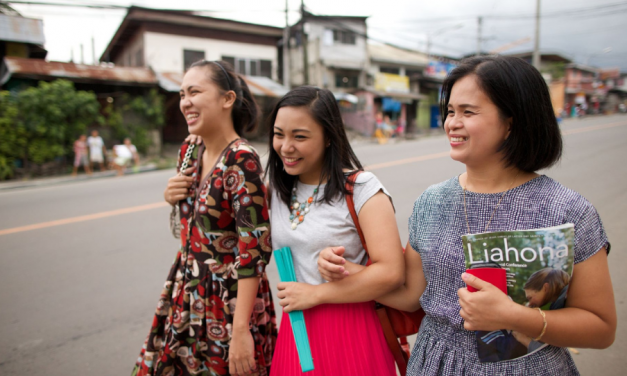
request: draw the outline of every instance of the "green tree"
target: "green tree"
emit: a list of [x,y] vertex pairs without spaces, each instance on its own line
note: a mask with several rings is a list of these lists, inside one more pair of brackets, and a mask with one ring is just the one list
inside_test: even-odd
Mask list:
[[72,155],[72,144],[78,136],[86,132],[88,126],[103,122],[100,112],[100,105],[92,92],[80,91],[75,90],[73,83],[66,80],[56,80],[52,82],[40,82],[38,86],[29,88],[17,94],[18,118],[20,126],[25,129],[27,142],[25,159],[31,162],[39,164],[53,160],[58,157]]
[[7,179],[13,175],[15,160],[21,158],[25,155],[26,137],[26,131],[18,122],[18,111],[16,98],[7,91],[0,91],[0,140],[2,140],[0,143],[0,180]]
[[138,96],[132,97],[125,93],[121,98],[117,100],[115,106],[110,104],[105,108],[104,112],[107,119],[106,123],[113,131],[114,137],[119,140],[129,137],[140,152],[145,152],[151,142],[148,130],[160,129],[165,123],[165,115],[164,96],[158,93],[157,89],[151,89],[146,96]]

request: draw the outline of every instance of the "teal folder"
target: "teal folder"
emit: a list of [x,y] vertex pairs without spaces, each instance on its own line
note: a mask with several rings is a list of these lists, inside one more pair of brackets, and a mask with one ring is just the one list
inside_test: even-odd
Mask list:
[[[294,337],[301,366],[302,372],[310,371],[314,369],[313,361],[306,328],[303,311],[291,311],[289,314]],[[273,254],[276,261],[280,278],[282,282],[297,282],[290,247],[284,247],[274,251]]]

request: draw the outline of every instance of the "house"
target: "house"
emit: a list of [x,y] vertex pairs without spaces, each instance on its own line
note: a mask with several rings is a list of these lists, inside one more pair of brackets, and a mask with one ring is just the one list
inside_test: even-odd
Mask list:
[[419,79],[428,62],[427,56],[422,53],[385,44],[375,43],[367,43],[367,49],[370,62],[367,74],[367,85],[351,92],[357,97],[357,102],[351,105],[346,103],[340,106],[346,126],[366,135],[372,135],[375,131],[377,113],[382,118],[389,117],[389,121],[409,134],[416,133],[416,121],[419,100],[424,98],[420,93]]
[[567,115],[572,117],[576,116],[576,107],[582,107],[587,108],[596,107],[595,103],[602,102],[608,90],[599,87],[601,83],[599,76],[599,71],[597,68],[581,64],[572,63],[566,65],[565,72],[565,104],[564,109]]
[[39,19],[25,18],[15,11],[7,8],[0,8],[4,13],[0,13],[0,81],[7,73],[7,68],[3,61],[5,57],[44,59],[47,54],[47,50],[43,47],[45,40],[43,29],[43,21]]
[[304,12],[299,22],[290,28],[290,51],[289,55],[290,81],[291,86],[308,85],[313,85],[339,93],[346,93],[367,85],[367,75],[369,67],[369,58],[367,44],[367,32],[366,17],[332,16],[314,15],[308,12]]
[[101,56],[100,61],[113,63],[117,66],[130,67],[148,67],[154,71],[158,78],[160,87],[166,94],[166,125],[163,130],[164,142],[179,142],[188,134],[187,125],[179,109],[179,91],[183,73],[193,63],[202,59],[227,61],[233,65],[237,73],[246,77],[248,83],[252,86],[262,110],[267,110],[276,99],[286,92],[284,88],[276,82],[280,66],[279,45],[284,29],[204,16],[200,13],[192,11],[166,10],[152,9],[132,6]]

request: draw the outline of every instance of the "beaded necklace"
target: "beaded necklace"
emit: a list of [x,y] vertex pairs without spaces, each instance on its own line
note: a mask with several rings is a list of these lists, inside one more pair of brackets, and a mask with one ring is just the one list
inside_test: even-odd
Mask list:
[[297,195],[297,189],[295,185],[292,190],[292,195],[290,207],[291,211],[289,218],[291,225],[292,230],[296,230],[297,226],[303,222],[305,215],[309,213],[310,207],[318,193],[318,188],[314,188],[313,195],[307,199],[306,203],[302,203],[298,202]]

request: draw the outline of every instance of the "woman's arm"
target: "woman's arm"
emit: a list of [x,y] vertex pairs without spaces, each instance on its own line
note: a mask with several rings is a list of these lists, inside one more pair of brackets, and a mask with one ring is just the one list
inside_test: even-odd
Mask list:
[[[426,286],[426,282],[423,271],[421,258],[418,252],[413,249],[409,243],[406,246],[404,257],[405,261],[405,283],[397,289],[376,298],[378,302],[397,309],[409,312],[414,312],[420,308],[420,298]],[[330,247],[323,250],[320,255],[318,262],[320,274],[328,281],[335,281],[343,279],[348,275],[354,274],[362,271],[368,267],[347,261],[342,256],[344,252],[344,247]]]
[[256,366],[254,355],[254,341],[251,333],[249,329],[249,325],[259,285],[259,278],[245,278],[238,281],[237,302],[234,314],[232,336],[229,355],[229,372],[234,375],[239,375],[248,374],[255,370]]
[[[617,322],[613,291],[607,260],[607,251],[603,248],[594,255],[585,261],[575,265],[568,292],[565,308],[555,310],[545,311],[547,326],[541,341],[556,346],[567,347],[608,348],[614,341]],[[465,287],[458,291],[461,308],[460,314],[465,321],[464,326],[466,330],[486,330],[509,329],[517,331],[531,338],[535,338],[541,334],[545,322],[537,309],[529,308],[513,302],[496,287],[464,272],[463,278],[466,283],[480,290],[471,294]]]
[[369,199],[362,208],[359,214],[359,221],[369,250],[369,254],[372,264],[361,272],[349,276],[341,280],[314,286],[301,283],[278,283],[279,292],[277,295],[281,300],[280,304],[284,307],[286,312],[306,309],[320,304],[331,303],[343,303],[362,302],[374,299],[399,287],[404,281],[404,260],[393,208],[388,196],[380,192]]

